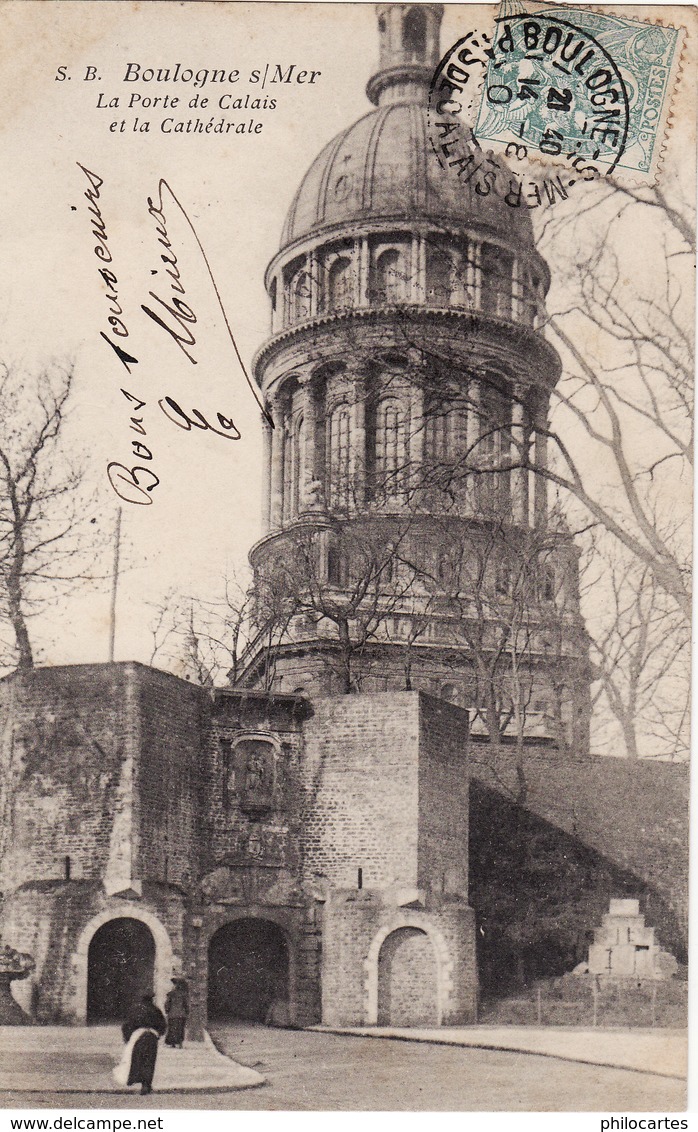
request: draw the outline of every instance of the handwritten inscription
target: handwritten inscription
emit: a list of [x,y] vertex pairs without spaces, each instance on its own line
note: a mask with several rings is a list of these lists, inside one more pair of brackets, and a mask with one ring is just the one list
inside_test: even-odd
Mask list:
[[[154,500],[150,494],[161,482],[153,469],[145,465],[135,465],[129,468],[118,462],[112,460],[107,466],[107,476],[111,487],[123,501],[140,505],[150,505]],[[131,404],[133,414],[130,423],[130,429],[145,437],[144,417],[134,415],[146,407],[146,402],[140,400],[122,387],[121,392]],[[153,461],[153,452],[143,441],[131,440],[134,454],[137,458],[147,461]]]
[[98,273],[106,288],[106,297],[109,313],[107,320],[110,328],[109,335],[102,330],[100,335],[114,351],[130,373],[130,365],[137,364],[137,359],[128,353],[110,335],[125,339],[129,337],[129,332],[123,317],[123,310],[118,298],[118,279],[113,269],[113,258],[109,246],[107,230],[99,203],[101,196],[100,191],[104,182],[99,176],[78,162],[78,166],[88,179],[89,187],[83,195],[88,200],[88,212],[91,216],[92,234],[97,242],[94,247],[94,254],[100,262]]
[[[164,329],[180,348],[196,345],[196,340],[190,327],[197,322],[193,310],[181,298],[185,293],[167,229],[164,199],[166,194],[185,220],[197,246],[215,296],[218,308],[222,317],[231,346],[248,387],[263,414],[273,428],[273,421],[266,409],[260,394],[244,364],[207,255],[194,226],[186,210],[167,181],[162,177],[158,184],[157,203],[148,197],[149,214],[158,220],[157,230],[160,243],[166,254],[160,258],[166,263],[171,282],[170,286],[173,296],[166,306],[176,325],[162,325]],[[229,439],[238,439],[231,430],[217,433]],[[196,364],[195,359],[184,350],[192,363]],[[216,414],[226,420],[232,419],[223,414]],[[144,305],[143,310],[153,317]]]
[[[98,271],[100,278],[106,289],[105,295],[108,306],[109,334],[101,329],[100,336],[112,350],[130,376],[138,358],[121,343],[131,336],[125,320],[123,307],[119,299],[118,280],[109,244],[107,227],[99,203],[104,180],[79,162],[78,166],[87,178],[89,186],[83,195],[88,202],[88,212],[91,216],[92,234],[96,240],[94,253],[100,264]],[[138,463],[130,467],[116,461],[110,461],[107,467],[107,478],[114,491],[125,502],[151,504],[153,500],[151,493],[160,481],[153,469],[143,464]],[[133,458],[139,460],[153,461],[152,450],[140,440],[131,440]],[[134,394],[122,389],[122,393],[135,408],[136,413],[145,408],[146,402]],[[129,427],[140,436],[145,436],[144,418],[133,415]]]
[[[140,309],[177,347],[192,365],[199,364],[195,351],[198,345],[195,331],[198,321],[192,304],[188,301],[177,255],[168,231],[165,204],[173,204],[181,213],[193,237],[205,266],[232,347],[248,386],[265,416],[272,422],[243,362],[205,251],[188,214],[165,179],[160,179],[156,195],[147,198],[148,215],[156,222],[155,229],[160,247],[160,261],[168,280],[165,293],[159,286],[149,292],[149,303],[140,303]],[[99,261],[99,278],[105,290],[108,330],[100,329],[100,334],[129,375],[139,363],[130,341],[127,349],[125,344],[132,336],[126,319],[109,242],[107,226],[100,205],[103,178],[77,161],[89,183],[84,195],[88,203],[92,235],[96,241],[93,252]],[[148,402],[130,389],[120,388],[131,412],[128,427],[138,438],[130,438],[131,456],[137,462],[112,460],[107,464],[107,479],[114,492],[125,502],[137,505],[150,505],[160,480],[153,467],[154,453],[147,436],[144,411]],[[186,432],[207,431],[227,440],[240,440],[241,434],[231,414],[216,411],[208,417],[197,407],[186,411],[169,395],[156,399],[160,410],[171,423]]]
[[196,428],[204,431],[209,430],[226,439],[240,440],[241,435],[233,420],[220,413],[215,413],[219,428],[210,424],[199,410],[193,409],[189,416],[170,396],[159,401],[160,408],[171,421],[186,431]]
[[158,242],[164,250],[160,258],[170,279],[170,294],[166,300],[152,290],[149,297],[158,305],[158,310],[154,311],[143,303],[140,309],[171,337],[191,363],[195,365],[197,361],[188,348],[196,346],[196,339],[192,328],[198,321],[192,308],[184,301],[185,291],[178,266],[178,259],[168,235],[163,200],[163,193],[170,190],[166,181],[161,180],[158,186],[157,202],[149,197],[147,201],[149,215],[157,220],[156,231],[158,235]]

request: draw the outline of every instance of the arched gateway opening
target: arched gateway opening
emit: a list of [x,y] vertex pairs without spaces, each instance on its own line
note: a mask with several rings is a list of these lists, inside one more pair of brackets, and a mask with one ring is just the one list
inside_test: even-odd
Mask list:
[[111,919],[96,931],[89,944],[87,986],[87,1023],[111,1022],[123,1020],[133,1004],[145,993],[152,992],[154,988],[155,943],[152,932],[142,921],[128,917]]
[[263,1022],[268,1019],[271,1007],[276,1015],[288,1009],[289,993],[289,955],[284,933],[274,922],[258,919],[240,919],[222,926],[211,938],[208,956],[208,1019],[239,1019],[248,1021]]
[[390,933],[381,946],[378,962],[378,1026],[439,1026],[437,992],[438,971],[435,952],[431,941],[425,932],[413,927],[402,927]]

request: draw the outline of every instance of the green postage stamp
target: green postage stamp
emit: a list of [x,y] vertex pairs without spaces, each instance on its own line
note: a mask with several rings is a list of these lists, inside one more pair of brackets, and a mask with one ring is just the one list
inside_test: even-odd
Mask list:
[[596,175],[611,175],[629,183],[653,183],[658,169],[675,85],[679,75],[682,44],[682,29],[580,8],[547,6],[538,12],[499,15],[474,132],[481,144],[512,152],[514,147],[525,147],[529,158],[539,157],[560,165],[591,161]]

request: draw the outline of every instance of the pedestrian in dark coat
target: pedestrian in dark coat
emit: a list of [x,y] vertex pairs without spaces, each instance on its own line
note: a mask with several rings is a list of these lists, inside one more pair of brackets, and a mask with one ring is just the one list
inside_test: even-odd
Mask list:
[[172,978],[173,988],[167,995],[165,1003],[165,1010],[167,1017],[168,1025],[165,1043],[174,1048],[183,1048],[183,1044],[186,1020],[188,1016],[189,1004],[189,998],[188,985],[186,979],[179,977]]
[[160,1036],[164,1034],[167,1028],[167,1023],[164,1015],[154,1003],[152,993],[143,996],[140,1002],[132,1011],[122,1027],[123,1038],[126,1043],[136,1036],[131,1052],[131,1060],[126,1085],[141,1083],[141,1094],[145,1095],[152,1092],[152,1085],[157,1055],[157,1044]]

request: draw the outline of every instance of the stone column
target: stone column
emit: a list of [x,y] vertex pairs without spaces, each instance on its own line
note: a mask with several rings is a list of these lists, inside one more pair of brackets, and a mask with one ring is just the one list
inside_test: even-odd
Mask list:
[[365,370],[356,364],[349,370],[353,383],[353,395],[351,411],[350,444],[350,488],[353,504],[360,508],[366,500],[366,427],[365,422],[366,412],[367,380]]
[[514,255],[512,263],[511,290],[511,300],[510,315],[513,321],[519,321],[522,311],[522,294],[520,274],[522,269],[518,257]]
[[512,403],[511,447],[511,462],[513,466],[511,473],[511,501],[513,522],[528,525],[528,470],[520,465],[528,462],[528,441],[524,400],[525,391],[521,385],[515,385],[514,390],[514,399]]
[[310,282],[310,295],[309,312],[311,317],[316,317],[320,310],[322,297],[320,284],[319,263],[316,249],[309,253],[307,266]]
[[262,498],[263,534],[267,534],[270,528],[271,509],[272,443],[273,430],[267,418],[263,415],[262,423],[263,466],[262,473]]
[[481,251],[481,244],[472,241],[469,248],[469,252],[468,289],[472,305],[475,310],[479,310],[481,306],[482,274]]
[[370,257],[367,237],[363,236],[358,242],[358,272],[356,273],[357,281],[356,305],[363,307],[370,305]]
[[[547,523],[547,479],[538,473],[535,477],[534,492],[534,525],[544,527]],[[535,458],[535,468],[543,470],[547,468],[547,437],[542,432],[536,431],[534,444]],[[545,428],[547,422],[541,422]]]
[[279,277],[274,277],[270,282],[270,298],[275,286],[276,288],[276,296],[275,303],[271,303],[271,329],[273,335],[277,332],[279,324],[279,301],[283,306],[283,291],[280,285],[281,281]]
[[420,297],[420,301],[423,302],[426,300],[427,287],[427,247],[425,235],[419,235],[419,269],[418,273]]
[[317,428],[317,407],[313,382],[311,375],[305,375],[300,381],[300,404],[303,422],[301,438],[303,449],[302,456],[299,452],[303,474],[299,479],[299,496],[298,507],[299,513],[309,508],[315,500]]
[[[480,401],[480,388],[478,379],[473,377],[469,379],[467,394],[467,406],[465,460],[468,466],[472,467],[478,464],[478,450],[477,446],[480,433],[480,419],[479,415]],[[465,496],[466,510],[474,514],[477,510],[478,477],[470,473],[467,478]]]
[[271,412],[275,427],[271,434],[270,491],[270,527],[273,531],[282,525],[283,511],[284,457],[284,416],[281,404],[276,399],[271,405]]
[[409,474],[405,485],[410,497],[423,479],[424,465],[424,432],[425,428],[424,411],[424,393],[422,387],[414,386],[411,392],[408,425],[407,447],[409,456]]
[[408,297],[412,303],[418,304],[423,302],[425,297],[425,289],[423,285],[422,264],[422,246],[424,242],[422,237],[417,233],[412,236],[411,248],[410,267],[410,292]]

